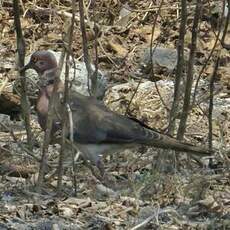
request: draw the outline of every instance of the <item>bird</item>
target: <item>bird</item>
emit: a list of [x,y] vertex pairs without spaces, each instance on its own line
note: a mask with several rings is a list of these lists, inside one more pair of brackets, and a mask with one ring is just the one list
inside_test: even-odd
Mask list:
[[[81,153],[83,158],[99,168],[101,155],[110,154],[141,145],[145,145],[165,149],[170,149],[182,152],[197,154],[203,156],[208,156],[212,154],[210,150],[201,146],[197,146],[187,143],[178,140],[165,134],[163,134],[153,128],[147,126],[139,121],[112,111],[104,105],[104,103],[91,96],[85,96],[75,91],[70,93],[68,103],[72,112],[73,126],[73,138],[74,144]],[[54,88],[54,80],[57,75],[58,64],[54,55],[48,51],[45,50],[41,51],[36,51],[32,54],[28,64],[23,67],[22,70],[33,69],[38,73],[40,81],[40,91],[37,100],[36,108],[38,117],[38,121],[42,129],[45,130],[48,110],[49,101]],[[54,132],[60,129],[60,121],[56,116],[52,128]],[[58,111],[63,117],[63,108],[60,100],[56,100]],[[63,93],[64,89],[63,83],[59,80],[57,93]]]

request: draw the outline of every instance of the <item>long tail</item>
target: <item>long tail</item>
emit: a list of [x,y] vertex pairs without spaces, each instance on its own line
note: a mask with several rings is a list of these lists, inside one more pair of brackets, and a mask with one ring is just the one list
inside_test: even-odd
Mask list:
[[159,132],[152,131],[152,136],[151,140],[149,139],[145,144],[159,148],[176,150],[179,151],[184,152],[193,153],[197,155],[207,156],[208,155],[212,155],[214,151],[212,151],[208,149],[203,147],[197,146],[179,141],[166,135],[158,133]]

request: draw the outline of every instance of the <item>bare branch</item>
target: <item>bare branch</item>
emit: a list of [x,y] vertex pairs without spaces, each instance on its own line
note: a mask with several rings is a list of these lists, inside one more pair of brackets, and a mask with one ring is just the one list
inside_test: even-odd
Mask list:
[[65,53],[63,51],[62,53],[59,62],[57,72],[54,79],[54,87],[49,103],[48,115],[47,116],[46,129],[44,137],[43,145],[42,150],[42,155],[41,162],[39,170],[39,174],[37,184],[37,192],[39,193],[41,192],[41,188],[44,180],[46,162],[47,162],[47,154],[51,136],[51,132],[55,113],[55,101],[58,100],[58,92],[57,94],[58,86],[60,81],[60,77],[61,71],[63,66]]
[[[84,2],[83,0],[79,0],[79,4],[80,20],[80,24],[82,35],[82,44],[83,48],[84,60],[88,74],[88,84],[89,94],[93,96],[95,96],[97,87],[97,76],[94,74],[92,69],[90,57],[88,51],[88,43],[86,33],[85,23],[84,18]],[[89,86],[89,81],[91,78],[91,90]]]
[[23,144],[21,144],[15,134],[12,129],[11,129],[7,126],[1,122],[0,121],[0,126],[1,126],[9,132],[14,142],[17,143],[17,144],[21,149],[27,153],[27,155],[28,155],[34,159],[38,162],[42,161],[37,157],[35,156],[31,150],[26,148]]
[[181,21],[179,33],[179,38],[177,46],[178,54],[175,83],[174,90],[174,95],[173,102],[169,118],[169,121],[168,134],[172,135],[174,131],[175,125],[175,119],[177,116],[179,103],[180,99],[181,87],[180,85],[183,73],[184,67],[184,39],[186,31],[187,13],[187,5],[186,0],[181,0],[181,8],[182,6],[181,13]]
[[189,111],[190,107],[190,99],[192,86],[193,80],[193,72],[195,55],[197,42],[198,31],[198,27],[201,14],[202,10],[202,4],[201,0],[197,0],[197,2],[194,19],[192,30],[192,40],[191,44],[190,55],[188,65],[188,71],[186,80],[185,93],[183,105],[183,110],[181,116],[181,118],[177,134],[177,138],[182,141],[185,132],[186,130],[186,124]]
[[209,148],[211,151],[212,147],[212,130],[213,132],[212,125],[212,120],[213,104],[213,100],[214,94],[213,96],[214,87],[214,83],[216,76],[219,64],[219,55],[218,55],[215,65],[215,67],[213,71],[213,73],[210,80],[209,90],[210,90],[209,107],[208,121],[209,127],[209,133],[208,137],[209,143]]
[[[25,73],[25,71],[20,71],[20,75],[23,77],[20,77],[21,87],[21,106],[27,134],[27,141],[30,149],[32,149],[33,143],[33,136],[31,131],[30,120],[30,104],[26,93],[27,91]],[[18,0],[14,0],[13,2],[14,16],[14,21],[16,33],[17,41],[18,61],[19,70],[20,69],[24,66],[25,50],[25,41],[23,36],[21,27],[20,16]]]
[[[196,96],[199,82],[204,71],[208,64],[210,60],[213,55],[214,51],[215,51],[219,40],[220,40],[221,28],[222,23],[224,18],[224,8],[225,6],[223,2],[222,14],[221,19],[219,24],[220,24],[218,32],[216,36],[215,42],[211,51],[210,52],[208,57],[203,65],[198,77],[197,78],[194,90],[193,95],[191,106],[191,110],[192,108],[196,102],[195,103],[196,99]],[[223,33],[223,35],[221,39],[221,42],[225,41],[222,39],[225,37],[226,33]],[[228,22],[226,22],[225,26],[228,25]]]
[[[66,38],[67,44],[67,51],[65,69],[65,88],[63,102],[64,108],[66,112],[62,118],[62,132],[61,145],[61,149],[59,157],[58,174],[58,180],[57,191],[60,196],[62,184],[63,166],[64,155],[66,142],[66,136],[67,128],[66,124],[68,119],[67,118],[66,114],[68,114],[68,108],[69,88],[69,65],[70,51],[72,46],[73,38],[74,25],[76,10],[76,1],[72,0],[72,13],[71,24],[67,32]],[[74,180],[75,190],[76,193],[76,180]],[[74,162],[73,160],[73,164],[74,166]]]
[[[224,27],[223,34],[221,41],[222,46],[227,49],[229,50],[230,48],[230,44],[225,44],[225,39],[228,29],[230,18],[230,0],[226,0],[228,1],[228,13],[226,18],[226,22]],[[223,10],[225,6],[226,5],[223,5]],[[225,4],[225,1],[222,3]]]
[[[157,21],[157,19],[160,14],[161,8],[163,4],[164,0],[162,0],[159,7],[153,23],[151,35],[150,49],[150,53],[151,69],[151,73],[149,74],[154,74],[153,67],[153,59],[152,61],[153,54],[156,48],[156,45],[153,50],[153,43],[154,33]],[[142,77],[141,77],[133,94],[126,109],[125,115],[127,115],[129,113],[129,109],[133,99],[137,92],[139,87],[142,80]],[[165,105],[167,109],[167,107],[164,102],[162,98],[156,83],[155,82],[155,86],[157,90],[159,96],[163,104],[164,105]]]

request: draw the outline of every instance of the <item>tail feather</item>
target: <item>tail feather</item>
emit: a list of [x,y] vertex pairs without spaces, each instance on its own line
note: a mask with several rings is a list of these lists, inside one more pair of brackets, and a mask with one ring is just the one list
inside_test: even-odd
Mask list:
[[188,152],[203,156],[212,155],[213,153],[214,152],[206,148],[200,146],[196,146],[191,144],[185,143],[165,135],[152,131],[152,139],[148,141],[147,145],[153,146],[159,148],[176,150],[177,151]]

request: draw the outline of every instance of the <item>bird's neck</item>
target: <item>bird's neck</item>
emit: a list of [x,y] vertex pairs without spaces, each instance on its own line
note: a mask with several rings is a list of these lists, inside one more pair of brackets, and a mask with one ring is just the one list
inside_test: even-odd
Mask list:
[[39,83],[40,87],[44,89],[45,88],[48,86],[53,85],[55,82],[56,80],[59,84],[59,81],[61,81],[59,78],[58,69],[56,67],[52,67],[54,68],[51,68],[47,70],[46,70],[39,74],[39,80],[40,78]]
[[[54,83],[55,85],[54,79],[49,79],[51,80],[47,81],[47,84],[42,86],[41,87],[39,95],[41,97],[42,95],[47,97],[49,99],[51,96],[54,90]],[[58,80],[57,85],[57,93],[62,93],[64,90],[64,85],[61,80]],[[39,97],[38,98],[39,100]]]

